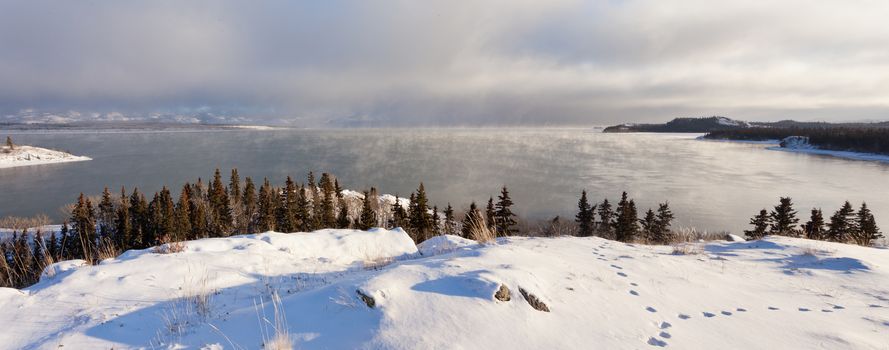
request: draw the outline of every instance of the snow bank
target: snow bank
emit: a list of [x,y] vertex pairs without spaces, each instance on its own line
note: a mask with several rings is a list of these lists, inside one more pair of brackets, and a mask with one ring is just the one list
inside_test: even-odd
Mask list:
[[[551,349],[641,349],[665,346],[680,349],[884,349],[889,342],[889,257],[887,250],[783,237],[745,242],[722,242],[703,245],[704,254],[672,255],[669,246],[630,245],[596,238],[507,238],[494,245],[478,245],[451,237],[440,237],[420,247],[421,252],[449,244],[462,247],[444,255],[418,257],[401,231],[328,230],[301,234],[268,233],[188,242],[185,252],[161,255],[139,250],[95,266],[78,267],[20,292],[9,289],[0,289],[0,344],[8,348],[48,349],[139,348],[199,348],[262,349],[264,318],[272,319],[275,311],[269,300],[275,292],[282,298],[278,306],[297,349]],[[405,258],[366,270],[349,263],[363,258],[362,245],[378,247],[382,255]],[[531,295],[548,306],[549,312],[537,311],[524,298]],[[509,301],[493,298],[502,285],[508,290]],[[359,297],[358,291],[373,301],[372,309]]]
[[452,235],[442,235],[438,236],[435,236],[418,244],[418,249],[422,255],[427,256],[437,255],[451,252],[461,248],[474,246],[478,245],[478,242],[458,236]]
[[30,146],[22,146],[16,146],[14,150],[9,150],[5,145],[0,150],[0,168],[9,168],[22,166],[60,163],[91,160],[91,158],[83,156],[77,156],[64,152]]

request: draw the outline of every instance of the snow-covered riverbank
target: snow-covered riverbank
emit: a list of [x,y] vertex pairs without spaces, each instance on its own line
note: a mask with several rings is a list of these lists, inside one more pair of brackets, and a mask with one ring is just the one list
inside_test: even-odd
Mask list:
[[65,152],[31,146],[17,145],[11,150],[6,146],[0,147],[0,169],[25,166],[51,164],[92,160],[89,157],[73,155]]
[[181,252],[161,255],[152,249],[130,251],[93,267],[74,260],[49,266],[39,283],[23,290],[0,288],[0,347],[38,349],[162,348],[167,349],[260,349],[271,340],[283,339],[300,349],[589,349],[641,349],[667,347],[682,349],[884,349],[889,342],[889,260],[888,250],[783,237],[769,237],[761,241],[701,243],[679,256],[668,246],[631,245],[597,238],[506,238],[491,246],[454,237],[440,237],[416,246],[402,230],[332,230],[287,234],[273,232],[186,242]]

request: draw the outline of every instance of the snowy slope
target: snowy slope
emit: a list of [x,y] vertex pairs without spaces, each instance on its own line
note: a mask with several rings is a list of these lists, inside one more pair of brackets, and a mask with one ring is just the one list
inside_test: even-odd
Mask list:
[[[510,238],[493,245],[480,246],[451,237],[438,238],[435,244],[421,244],[421,251],[447,253],[422,257],[403,231],[323,231],[293,234],[268,233],[188,242],[185,252],[162,255],[148,250],[131,252],[93,267],[62,262],[55,275],[24,291],[0,289],[0,347],[36,349],[149,348],[261,349],[265,332],[272,332],[273,307],[269,302],[274,290],[281,296],[281,309],[295,346],[302,349],[494,349],[644,349],[664,346],[681,349],[886,349],[889,342],[889,250],[786,238],[770,238],[761,241],[708,244],[699,255],[671,255],[672,247],[628,245],[596,238]],[[551,312],[537,311],[524,300],[520,288],[546,304]],[[207,308],[181,297],[209,292]],[[510,301],[498,301],[493,296],[502,284],[509,289]],[[367,307],[356,291],[374,298],[374,308]]]
[[91,160],[91,158],[83,156],[77,156],[64,152],[37,147],[29,146],[16,146],[14,150],[10,150],[5,146],[0,147],[0,168],[7,168],[32,165],[37,165],[58,163]]

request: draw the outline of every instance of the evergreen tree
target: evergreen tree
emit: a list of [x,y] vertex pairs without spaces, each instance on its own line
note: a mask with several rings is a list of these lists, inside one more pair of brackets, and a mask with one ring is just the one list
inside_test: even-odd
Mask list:
[[583,190],[578,205],[578,212],[576,215],[575,221],[578,225],[579,229],[578,234],[581,237],[588,237],[593,235],[595,220],[594,212],[595,208],[589,204],[586,190]]
[[181,241],[191,239],[192,232],[191,203],[191,193],[189,184],[185,184],[182,189],[177,203],[175,209],[175,229],[173,234],[172,241]]
[[496,222],[495,207],[493,197],[489,197],[486,207],[485,212],[485,219],[488,226],[493,229],[496,229]]
[[793,210],[791,198],[787,197],[781,197],[779,205],[774,207],[774,209],[771,213],[772,224],[771,229],[771,234],[789,236],[797,236],[797,231],[795,227],[799,220],[796,216],[797,212]]
[[338,179],[334,178],[334,192],[336,197],[339,201],[343,201],[343,196],[342,192],[343,190],[340,185],[338,181]]
[[41,231],[38,229],[35,234],[32,246],[32,253],[31,273],[36,276],[32,279],[36,283],[46,264],[47,259],[46,244]]
[[190,195],[190,202],[191,206],[190,210],[191,218],[191,227],[192,229],[190,239],[205,238],[209,236],[209,228],[208,230],[211,215],[209,205],[201,179],[197,179],[199,180],[191,186]]
[[462,223],[461,237],[465,238],[470,239],[472,235],[471,234],[471,230],[473,226],[480,222],[483,218],[483,214],[478,208],[474,200],[470,205],[469,210],[465,214]]
[[441,220],[440,215],[439,215],[437,206],[433,206],[433,210],[432,208],[433,213],[431,219],[431,232],[432,236],[438,236],[442,234],[441,225]]
[[367,230],[374,227],[377,223],[377,218],[376,213],[371,205],[372,201],[369,193],[365,192],[364,198],[362,202],[362,206],[361,211],[358,222],[358,229]]
[[60,250],[59,241],[55,231],[52,231],[47,243],[47,253],[52,260],[53,261],[61,261],[60,254]]
[[393,228],[400,227],[404,229],[409,227],[407,218],[407,214],[404,208],[400,203],[398,195],[396,193],[396,199],[392,206],[392,217],[389,223],[389,229]]
[[142,242],[142,237],[145,231],[149,230],[148,214],[148,204],[143,194],[139,192],[138,188],[135,187],[130,197],[130,213],[132,233],[129,237],[130,241],[126,246],[137,249],[148,248],[147,242]]
[[443,233],[447,235],[455,235],[457,234],[456,230],[457,226],[454,216],[454,212],[452,207],[449,202],[444,212],[445,218],[444,217]]
[[510,236],[517,233],[519,231],[514,227],[518,224],[515,219],[515,215],[511,210],[513,203],[509,196],[508,190],[506,186],[502,186],[501,193],[498,197],[498,201],[495,207],[494,217],[496,224],[495,226],[497,231],[498,236]]
[[81,252],[76,255],[88,261],[93,262],[96,257],[96,221],[95,212],[90,200],[81,193],[71,215],[71,219],[72,225],[71,230],[73,234],[79,242]]
[[241,202],[242,198],[240,183],[240,179],[239,174],[237,168],[233,168],[231,171],[229,189],[229,198],[232,204]]
[[300,188],[297,199],[297,203],[296,216],[299,223],[299,227],[302,232],[309,232],[313,230],[313,221],[311,215],[311,204],[309,201],[307,191],[303,184]]
[[348,210],[347,203],[341,199],[337,201],[341,202],[339,206],[340,209],[336,219],[337,224],[337,228],[343,229],[350,228],[351,222],[348,216]]
[[224,237],[229,235],[232,222],[230,202],[226,188],[222,181],[219,169],[217,167],[208,193],[208,197],[210,204],[210,211],[211,217],[209,229],[211,237]]
[[116,215],[111,193],[107,187],[105,187],[102,196],[102,198],[98,206],[98,214],[97,221],[99,233],[99,240],[103,242],[112,242],[112,236],[114,235],[115,227],[115,221]]
[[260,187],[259,194],[257,228],[259,232],[273,231],[277,222],[275,214],[276,210],[277,197],[267,178],[266,178]]
[[130,204],[124,187],[121,187],[121,195],[119,199],[119,203],[116,214],[115,234],[113,238],[114,244],[122,250],[128,250],[133,248],[131,239],[132,231],[132,222],[130,212]]
[[294,183],[290,176],[287,176],[285,183],[285,187],[281,195],[281,201],[277,211],[278,221],[278,230],[282,232],[297,232],[299,228],[298,220],[296,216],[298,209],[298,192]]
[[750,219],[750,224],[755,227],[751,230],[746,230],[744,231],[748,239],[754,240],[764,238],[768,232],[769,225],[771,224],[771,217],[766,209],[762,209],[759,214]]
[[609,199],[604,199],[602,203],[598,207],[598,213],[601,220],[598,225],[598,230],[602,236],[608,238],[612,238],[612,228],[614,224],[614,213],[611,205],[608,200]]
[[416,244],[424,241],[432,236],[432,228],[431,217],[429,213],[428,201],[423,183],[421,182],[413,199],[409,213],[410,217],[410,233]]
[[310,215],[311,219],[311,230],[316,230],[324,227],[323,217],[322,212],[323,212],[321,196],[319,189],[316,185],[314,174],[310,171],[307,176],[307,189],[311,199],[312,210]]
[[820,240],[825,239],[826,233],[824,227],[825,223],[823,218],[823,214],[821,210],[816,208],[812,208],[811,213],[810,220],[804,224],[803,228],[807,239]]
[[856,244],[863,246],[870,246],[873,241],[883,237],[875,221],[875,219],[867,205],[863,202],[857,214],[856,228],[853,232],[852,237]]
[[255,186],[251,178],[246,176],[244,191],[242,197],[243,207],[242,218],[240,219],[241,233],[255,233],[256,230],[254,225],[257,211],[257,198]]
[[652,243],[656,243],[661,238],[656,234],[657,226],[657,220],[656,215],[653,210],[649,208],[642,219],[639,220],[641,225],[643,236],[646,241]]
[[321,203],[321,223],[323,228],[331,228],[336,227],[336,221],[335,200],[336,196],[334,184],[331,175],[327,173],[322,173],[319,185],[320,185],[322,194]]
[[627,193],[623,191],[622,196],[615,213],[617,217],[613,225],[616,240],[624,242],[633,242],[639,229],[637,213],[634,201],[628,199]]
[[655,222],[655,240],[662,244],[670,243],[674,240],[674,236],[670,227],[674,218],[674,215],[670,209],[668,202],[659,203],[659,206]]
[[854,217],[855,213],[850,203],[847,200],[842,207],[830,218],[828,233],[828,239],[835,242],[846,242],[853,231],[856,231]]

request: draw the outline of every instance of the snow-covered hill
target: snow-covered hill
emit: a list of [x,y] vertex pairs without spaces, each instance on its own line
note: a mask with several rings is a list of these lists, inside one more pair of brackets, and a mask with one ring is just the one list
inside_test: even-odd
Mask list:
[[7,146],[0,147],[0,168],[7,168],[32,165],[37,165],[58,163],[91,160],[91,158],[83,156],[76,156],[65,152],[37,147],[21,145],[10,150]]
[[202,349],[257,349],[286,329],[295,346],[302,349],[495,349],[640,349],[666,347],[682,349],[886,349],[889,344],[889,254],[888,250],[779,237],[750,242],[714,243],[685,251],[694,254],[674,255],[672,247],[631,245],[595,238],[509,238],[485,247],[457,237],[438,237],[416,247],[402,230],[326,230],[295,234],[269,233],[187,242],[184,252],[159,254],[151,250],[131,251],[95,266],[79,266],[79,262],[63,262],[50,267],[40,283],[25,290],[0,289],[0,347],[35,349],[165,348]]

